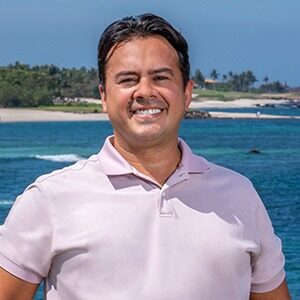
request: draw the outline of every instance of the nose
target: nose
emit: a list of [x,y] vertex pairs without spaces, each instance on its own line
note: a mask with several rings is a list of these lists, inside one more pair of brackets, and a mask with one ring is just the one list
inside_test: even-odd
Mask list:
[[157,92],[154,87],[150,79],[146,78],[141,78],[137,86],[136,84],[136,89],[133,96],[134,96],[135,99],[146,99],[157,98]]

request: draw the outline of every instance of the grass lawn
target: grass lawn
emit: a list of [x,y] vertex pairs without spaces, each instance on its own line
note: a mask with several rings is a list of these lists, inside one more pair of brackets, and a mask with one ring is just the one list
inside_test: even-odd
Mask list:
[[72,112],[73,113],[98,113],[102,112],[102,106],[98,104],[91,103],[87,104],[83,103],[70,103],[66,104],[58,104],[50,106],[40,106],[36,108],[38,109],[52,111]]

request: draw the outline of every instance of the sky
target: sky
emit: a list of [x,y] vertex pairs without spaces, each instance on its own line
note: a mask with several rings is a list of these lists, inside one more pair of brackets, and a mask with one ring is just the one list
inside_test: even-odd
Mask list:
[[0,66],[4,66],[17,61],[31,65],[52,64],[62,67],[96,67],[97,44],[102,31],[111,23],[117,19],[130,15],[136,15],[146,12],[155,13],[165,18],[175,26],[187,39],[190,49],[190,56],[192,75],[198,67],[207,78],[214,67],[221,76],[231,71],[239,73],[246,70],[252,70],[260,82],[267,75],[270,81],[278,80],[291,86],[300,86],[300,0],[162,0],[25,0],[0,0]]

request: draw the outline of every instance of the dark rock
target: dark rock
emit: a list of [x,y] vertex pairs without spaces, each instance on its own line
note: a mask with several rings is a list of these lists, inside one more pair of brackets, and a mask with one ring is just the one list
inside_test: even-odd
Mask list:
[[186,119],[204,119],[211,118],[211,114],[210,116],[209,112],[203,111],[198,111],[194,110],[196,111],[192,110],[194,111],[189,111],[185,112],[184,117]]
[[248,153],[249,154],[261,154],[261,151],[255,148],[251,149]]
[[263,106],[264,107],[268,107],[273,108],[277,107],[275,106],[277,105],[268,103]]
[[299,99],[297,100],[289,100],[287,107],[288,106],[291,108],[300,108],[300,103]]

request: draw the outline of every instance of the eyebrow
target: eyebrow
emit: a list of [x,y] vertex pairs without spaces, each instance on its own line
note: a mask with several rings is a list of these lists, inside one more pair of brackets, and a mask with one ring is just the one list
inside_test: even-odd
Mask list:
[[121,71],[115,75],[115,78],[118,79],[119,77],[126,76],[130,76],[135,75],[136,77],[137,73],[133,71]]
[[[151,75],[153,75],[161,73],[167,73],[171,75],[172,76],[174,76],[174,73],[171,68],[165,67],[161,68],[155,69],[149,71],[148,73]],[[119,77],[126,76],[137,76],[138,74],[137,72],[133,71],[121,71],[115,75],[115,78],[118,79]]]
[[165,67],[161,68],[152,70],[150,70],[149,74],[152,75],[159,73],[168,73],[172,76],[174,76],[174,74],[173,70],[167,67]]

